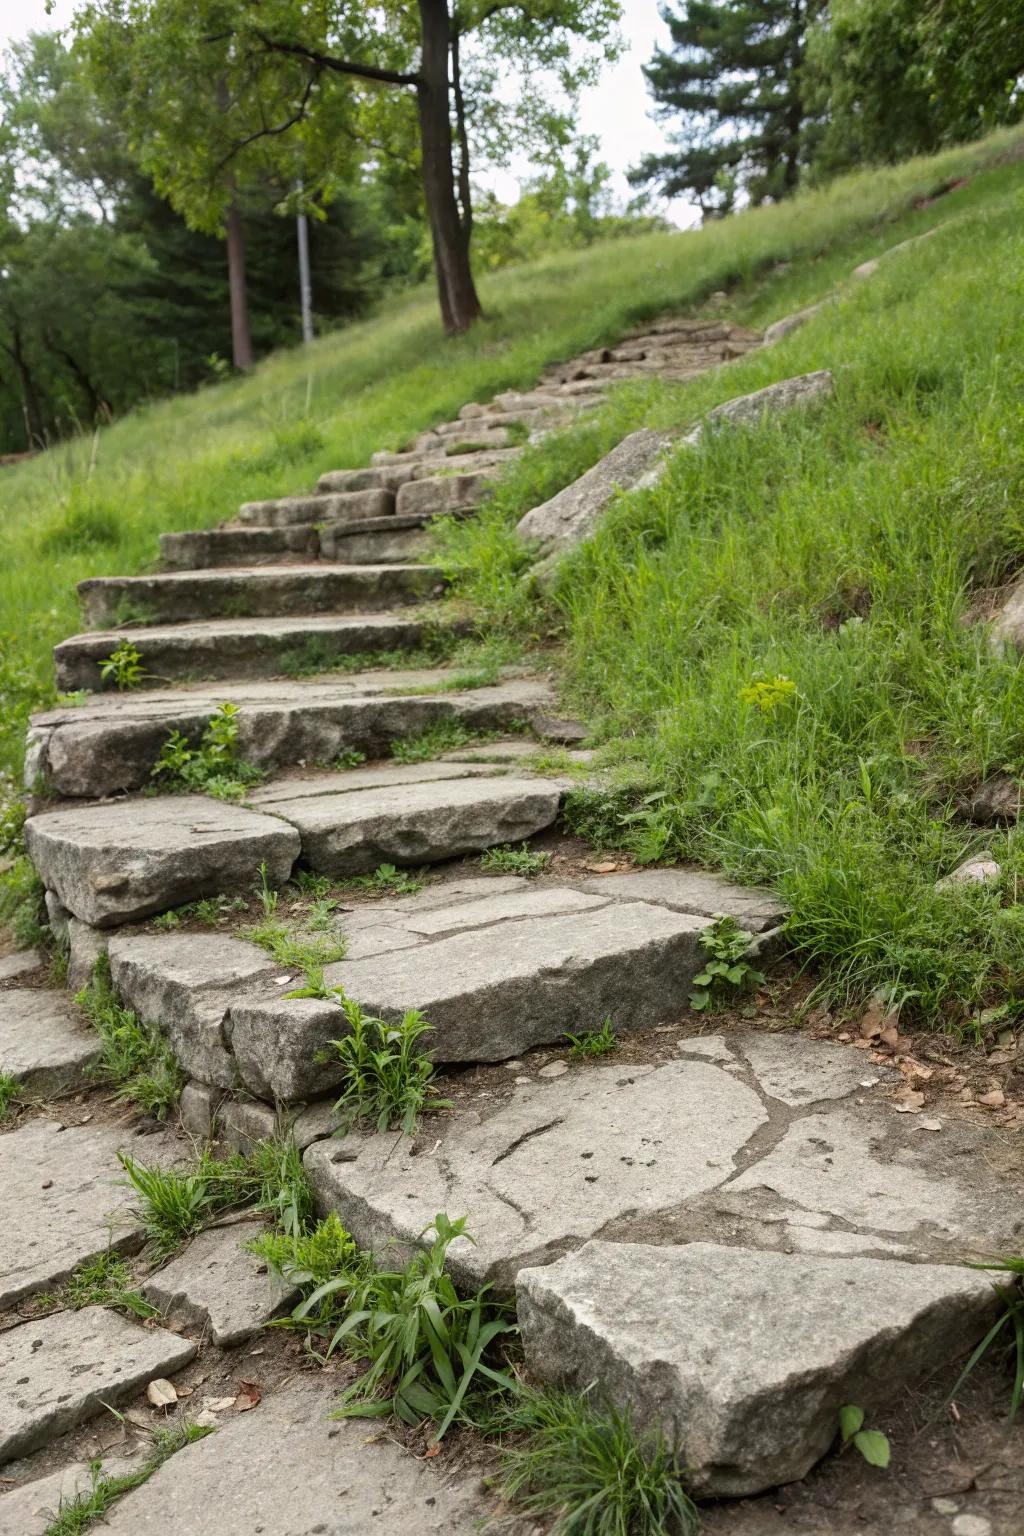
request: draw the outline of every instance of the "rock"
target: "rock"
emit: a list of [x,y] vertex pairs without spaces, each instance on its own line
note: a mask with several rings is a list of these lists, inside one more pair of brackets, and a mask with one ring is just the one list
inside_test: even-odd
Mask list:
[[629,435],[586,473],[547,501],[526,513],[517,526],[517,533],[523,540],[538,541],[545,553],[560,552],[588,539],[593,534],[602,513],[617,495],[655,483],[663,470],[664,457],[678,439],[678,434],[643,429]]
[[972,821],[982,825],[1014,824],[1019,819],[1022,793],[1021,785],[1008,773],[997,773],[981,784],[971,800],[969,813]]
[[335,876],[370,872],[383,863],[418,865],[451,858],[497,844],[523,841],[551,825],[557,817],[564,786],[556,780],[482,777],[407,784],[400,789],[366,790],[277,803],[265,797],[261,803],[270,811],[284,816],[300,832],[302,856],[309,868]]
[[395,511],[394,491],[381,486],[338,493],[319,493],[313,496],[295,497],[246,503],[239,508],[239,521],[245,525],[278,528],[331,521],[354,520],[388,515]]
[[156,1378],[146,1387],[146,1397],[151,1405],[158,1408],[174,1406],[178,1400],[177,1390],[173,1384],[164,1378]]
[[134,802],[70,808],[30,817],[25,826],[26,847],[38,873],[76,918],[98,927],[111,927],[203,897],[250,891],[260,863],[267,863],[269,883],[275,888],[286,882],[299,851],[298,832],[279,819],[205,796],[167,795]]
[[87,1068],[97,1058],[98,1038],[72,1010],[61,994],[41,989],[10,989],[0,991],[0,1072],[13,1076],[31,1093],[55,1096],[80,1086],[86,1081]]
[[840,1406],[855,1402],[872,1415],[949,1361],[952,1340],[958,1355],[979,1338],[993,1319],[998,1302],[986,1277],[958,1266],[911,1265],[865,1258],[825,1259],[698,1243],[676,1248],[597,1241],[547,1267],[521,1270],[516,1290],[529,1369],[543,1380],[579,1392],[596,1380],[614,1403],[628,1409],[642,1427],[657,1426],[679,1447],[694,1491],[703,1496],[742,1496],[801,1479],[836,1439]]
[[170,1374],[188,1364],[197,1353],[196,1344],[159,1328],[145,1328],[101,1307],[89,1307],[27,1322],[4,1334],[5,1347],[0,1365],[0,1399],[6,1406],[0,1437],[0,1463],[27,1454],[109,1407],[123,1402],[156,1376]]
[[790,314],[773,323],[764,332],[762,344],[767,347],[775,345],[803,325],[832,301],[825,299]]
[[614,899],[651,901],[673,910],[711,917],[722,914],[734,917],[742,927],[753,933],[760,933],[777,925],[787,912],[785,905],[772,893],[738,885],[710,871],[668,868],[657,868],[605,875],[583,881],[581,888]]
[[180,1124],[186,1133],[202,1141],[213,1140],[216,1127],[217,1111],[223,1098],[223,1093],[210,1085],[197,1081],[190,1081],[182,1091],[179,1104]]
[[429,516],[394,516],[357,523],[326,524],[320,530],[321,558],[355,564],[368,564],[412,561],[429,556],[432,546]]
[[983,885],[999,880],[1002,868],[987,849],[964,861],[948,875],[935,882],[935,889],[940,891],[978,884]]
[[77,1265],[113,1248],[130,1251],[142,1242],[142,1222],[131,1212],[116,1151],[122,1147],[147,1163],[166,1159],[174,1144],[159,1136],[140,1137],[120,1130],[92,1124],[63,1128],[46,1119],[30,1121],[3,1137],[4,1212],[8,1229],[17,1239],[0,1245],[0,1310],[44,1288],[51,1290],[63,1282]]
[[400,489],[397,496],[396,509],[399,516],[428,514],[441,515],[479,506],[491,492],[492,480],[490,476],[479,473],[410,481]]
[[576,746],[588,739],[590,733],[588,728],[579,722],[552,715],[542,715],[535,718],[533,725],[533,733],[541,742],[565,746]]
[[241,1245],[258,1235],[261,1229],[255,1223],[240,1223],[207,1229],[194,1238],[187,1249],[143,1284],[143,1295],[162,1312],[164,1321],[188,1330],[207,1332],[215,1346],[225,1348],[237,1346],[298,1298],[298,1291],[268,1272],[266,1264]]
[[479,1530],[482,1513],[475,1496],[455,1489],[427,1463],[383,1435],[369,1433],[365,1422],[332,1422],[329,1415],[336,1402],[337,1387],[299,1378],[263,1400],[256,1412],[235,1416],[215,1432],[173,1455],[143,1486],[127,1494],[105,1517],[104,1536],[166,1536],[169,1531],[194,1532],[216,1529],[217,1536],[250,1536],[262,1530],[271,1536],[310,1536],[319,1529],[326,1536],[470,1536]]
[[554,1079],[565,1075],[569,1070],[567,1063],[563,1061],[555,1061],[540,1069],[537,1074],[538,1077],[544,1079]]
[[8,981],[20,978],[42,968],[46,963],[43,955],[35,949],[28,949],[0,958],[0,981]]
[[158,537],[164,569],[183,570],[272,564],[292,556],[315,560],[321,551],[317,529],[311,522],[285,527],[234,527],[165,533]]
[[[857,1090],[864,1076],[865,1064],[863,1054],[852,1047],[817,1041],[814,1052],[793,1050],[791,1040],[785,1036],[750,1032],[732,1040],[734,1050],[746,1058],[764,1093],[789,1105],[798,1107],[821,1101],[846,1098]],[[901,1081],[899,1074],[892,1069],[880,1068],[876,1076]]]
[[819,370],[810,373],[782,380],[750,394],[727,401],[711,410],[705,419],[705,428],[724,422],[743,424],[760,421],[764,416],[795,408],[806,408],[823,402],[834,395],[834,382],[831,370]]
[[80,991],[92,978],[98,959],[107,952],[108,934],[75,917],[68,917],[68,964],[66,981],[69,990],[73,993]]
[[86,625],[100,629],[123,622],[126,608],[149,624],[244,616],[263,617],[357,610],[379,610],[428,597],[442,579],[440,571],[425,565],[395,565],[346,567],[311,564],[179,572],[140,576],[91,578],[79,583],[78,589]]
[[399,801],[410,786],[434,782],[493,776],[501,772],[501,765],[453,764],[445,761],[429,760],[421,763],[389,763],[330,772],[305,773],[301,775],[276,777],[268,783],[255,786],[247,797],[247,802],[257,808],[274,807],[276,813],[290,817],[295,801],[320,800],[367,790],[394,792],[393,798]]
[[218,1122],[218,1136],[232,1150],[248,1154],[258,1142],[272,1139],[283,1130],[281,1118],[276,1110],[269,1105],[242,1098],[226,1100],[221,1107]]
[[687,1037],[677,1041],[676,1050],[680,1055],[708,1060],[721,1064],[734,1063],[736,1059],[723,1035],[703,1037]]
[[768,1118],[757,1094],[722,1070],[706,1063],[674,1061],[658,1067],[598,1067],[520,1089],[479,1125],[440,1121],[428,1131],[441,1142],[433,1151],[417,1152],[415,1144],[397,1134],[348,1136],[341,1142],[318,1141],[306,1151],[304,1160],[322,1209],[333,1209],[361,1245],[382,1253],[392,1239],[411,1249],[440,1210],[467,1215],[475,1246],[458,1239],[449,1252],[450,1266],[459,1283],[474,1289],[487,1280],[508,1291],[523,1265],[547,1263],[607,1229],[651,1228],[660,1214],[720,1185],[732,1175],[736,1156]]

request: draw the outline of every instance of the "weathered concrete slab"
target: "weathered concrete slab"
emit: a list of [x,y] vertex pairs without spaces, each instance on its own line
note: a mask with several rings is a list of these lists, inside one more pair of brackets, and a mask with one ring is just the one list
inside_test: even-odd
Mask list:
[[410,1248],[440,1210],[465,1214],[476,1246],[459,1239],[449,1252],[453,1272],[469,1286],[491,1280],[508,1290],[522,1266],[552,1261],[618,1222],[650,1222],[660,1212],[721,1184],[734,1171],[734,1159],[769,1117],[754,1091],[717,1068],[701,1062],[674,1062],[658,1067],[578,1067],[557,1079],[524,1087],[481,1124],[430,1125],[423,1150],[399,1135],[348,1136],[342,1141],[316,1143],[306,1151],[305,1162],[321,1205],[334,1209],[361,1244],[380,1251],[392,1237]]
[[116,1406],[156,1377],[168,1376],[190,1362],[197,1352],[195,1343],[158,1328],[145,1328],[101,1307],[91,1307],[76,1311],[67,1311],[23,1324],[5,1334],[0,1377],[0,1464],[32,1451],[111,1406]]
[[582,889],[616,899],[652,901],[674,910],[712,917],[719,914],[731,916],[750,932],[758,933],[774,927],[785,917],[787,909],[772,893],[736,884],[711,871],[669,868],[658,868],[593,877],[582,882]]
[[[72,1503],[81,1495],[89,1495],[93,1486],[93,1463],[87,1461],[69,1464],[52,1473],[19,1483],[0,1493],[0,1536],[47,1536],[62,1507]],[[112,1478],[138,1471],[143,1458],[141,1443],[134,1454],[125,1452],[102,1457],[102,1475]]]
[[86,1078],[86,1069],[97,1056],[98,1045],[95,1033],[86,1027],[61,994],[54,991],[22,988],[0,991],[0,1072],[13,1076],[28,1090],[36,1094],[58,1095],[82,1084]]
[[[239,707],[237,749],[240,759],[266,770],[334,760],[346,749],[357,748],[373,760],[388,756],[392,743],[444,722],[459,722],[471,731],[505,731],[525,728],[552,707],[549,684],[531,679],[516,679],[486,687],[460,692],[400,693],[403,684],[414,689],[423,677],[404,674],[356,675],[327,681],[273,681],[239,684],[231,689],[231,701]],[[63,796],[92,798],[145,786],[170,732],[177,729],[196,744],[224,697],[222,690],[196,689],[123,696],[99,695],[80,708],[62,708],[33,717],[26,759],[27,782],[42,773]],[[442,682],[446,674],[440,671],[431,677]]]
[[373,871],[382,863],[414,865],[439,861],[498,844],[526,839],[550,826],[557,817],[564,786],[552,780],[489,776],[410,783],[391,789],[367,789],[278,802],[264,798],[264,809],[286,817],[301,835],[302,858],[313,870],[339,876]]
[[111,927],[203,897],[250,891],[260,863],[266,863],[268,883],[275,888],[286,882],[299,851],[299,834],[281,819],[205,796],[175,795],[54,811],[29,818],[25,827],[26,847],[44,883],[76,917],[96,927]]
[[86,625],[101,629],[135,618],[145,623],[194,621],[224,617],[264,617],[360,610],[380,610],[430,597],[443,580],[441,572],[426,565],[365,565],[350,567],[315,565],[290,565],[86,579],[78,587]]
[[[864,1054],[850,1046],[817,1041],[813,1049],[794,1049],[794,1040],[787,1036],[750,1032],[732,1040],[733,1049],[747,1060],[765,1094],[795,1108],[826,1100],[844,1099],[855,1093],[865,1078]],[[875,1081],[902,1080],[895,1070],[872,1066],[868,1076]]]
[[141,1223],[132,1213],[116,1151],[121,1147],[148,1163],[169,1156],[170,1140],[159,1136],[139,1137],[129,1130],[92,1125],[62,1128],[52,1120],[33,1120],[2,1137],[2,1157],[5,1218],[9,1232],[17,1234],[17,1240],[0,1243],[0,1310],[38,1291],[59,1286],[77,1265],[107,1250],[109,1246],[133,1248],[141,1241]]
[[143,1294],[161,1313],[165,1322],[208,1335],[216,1347],[233,1347],[250,1338],[255,1331],[297,1300],[299,1292],[268,1272],[265,1264],[242,1246],[262,1230],[255,1223],[238,1223],[208,1229],[194,1238],[188,1248],[142,1285]]
[[[139,650],[147,673],[146,686],[155,688],[167,681],[201,678],[238,679],[327,670],[362,652],[412,650],[424,645],[429,627],[423,619],[398,613],[371,613],[247,619],[228,619],[81,633],[62,641],[54,650],[58,686],[66,690],[104,688],[100,667],[118,645],[128,640]],[[466,627],[456,623],[455,633]]]
[[159,540],[161,559],[166,569],[173,570],[189,570],[217,567],[249,566],[257,564],[270,564],[283,559],[315,559],[319,552],[319,540],[316,528],[311,523],[282,527],[239,527],[195,530],[161,534]]
[[204,1531],[215,1525],[217,1536],[250,1536],[262,1530],[269,1536],[369,1536],[476,1536],[483,1514],[475,1494],[454,1489],[432,1467],[385,1436],[369,1434],[365,1423],[332,1421],[329,1416],[336,1402],[337,1388],[301,1379],[265,1398],[256,1412],[241,1415],[169,1459],[146,1484],[124,1497],[106,1517],[105,1530],[111,1536],[167,1536],[168,1531]]
[[243,525],[279,528],[299,525],[388,515],[395,510],[394,491],[383,486],[338,493],[286,498],[245,503],[239,509],[238,518]]
[[887,1260],[807,1257],[697,1243],[682,1248],[594,1242],[551,1266],[520,1271],[517,1292],[529,1368],[543,1380],[580,1391],[596,1380],[614,1403],[629,1409],[641,1425],[658,1427],[681,1448],[691,1486],[700,1494],[739,1496],[801,1479],[835,1441],[840,1407],[855,1402],[871,1417],[908,1387],[971,1348],[994,1317],[997,1302],[988,1278],[960,1267],[904,1264]]
[[517,526],[517,533],[525,540],[539,541],[546,554],[564,550],[590,537],[605,509],[619,493],[644,487],[649,476],[657,478],[666,455],[679,438],[677,433],[642,429],[629,435],[588,471],[553,497],[525,514]]

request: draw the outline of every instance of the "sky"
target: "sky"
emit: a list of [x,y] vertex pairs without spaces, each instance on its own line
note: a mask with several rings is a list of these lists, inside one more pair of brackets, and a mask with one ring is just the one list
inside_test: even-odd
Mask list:
[[[586,92],[581,103],[579,131],[596,136],[600,143],[599,155],[613,170],[613,191],[623,202],[631,192],[624,172],[646,153],[662,149],[665,142],[662,130],[650,117],[650,102],[641,68],[658,44],[667,42],[667,28],[658,13],[658,0],[623,0],[622,32],[627,50],[614,66],[604,71],[598,84]],[[8,41],[24,36],[27,32],[67,24],[76,8],[76,0],[55,0],[48,15],[45,0],[0,0],[0,52]],[[510,172],[487,172],[479,178],[505,201],[515,201],[519,180],[530,174],[530,165],[517,161]],[[686,204],[678,201],[665,210],[672,221],[684,226],[693,222],[695,212]]]

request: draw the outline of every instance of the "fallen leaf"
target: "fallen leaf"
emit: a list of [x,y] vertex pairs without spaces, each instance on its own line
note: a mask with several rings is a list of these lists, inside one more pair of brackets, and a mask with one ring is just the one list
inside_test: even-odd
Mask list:
[[151,1381],[146,1388],[146,1395],[149,1402],[155,1407],[170,1407],[178,1401],[178,1394],[174,1385],[168,1379],[158,1378]]
[[436,1457],[440,1451],[440,1447],[437,1443],[427,1448],[424,1454],[424,1459],[428,1459]]
[[253,1382],[241,1381],[239,1393],[234,1400],[235,1411],[242,1412],[249,1411],[257,1406],[262,1398],[262,1390]]
[[977,1097],[977,1102],[985,1107],[996,1108],[1003,1108],[1006,1103],[1005,1095],[1001,1089],[997,1088]]
[[590,872],[598,874],[606,874],[614,872],[619,868],[617,862],[603,862],[584,866]]
[[910,1112],[916,1113],[923,1107],[925,1100],[924,1093],[911,1090],[902,1090],[895,1105],[897,1112],[904,1113]]
[[882,1004],[875,1003],[870,1005],[860,1021],[858,1026],[860,1035],[865,1038],[877,1038],[881,1033],[885,1016]]
[[233,1397],[207,1398],[204,1403],[204,1411],[216,1414],[224,1412],[233,1407],[237,1398]]
[[850,1043],[852,1036],[846,1031],[838,1033],[836,1037],[837,1041],[844,1043]]
[[195,1418],[193,1422],[199,1427],[208,1428],[219,1428],[219,1422],[214,1413],[208,1409],[203,1409]]
[[942,1125],[940,1121],[935,1119],[921,1119],[914,1126],[914,1130],[924,1130],[932,1132],[938,1132],[942,1130]]

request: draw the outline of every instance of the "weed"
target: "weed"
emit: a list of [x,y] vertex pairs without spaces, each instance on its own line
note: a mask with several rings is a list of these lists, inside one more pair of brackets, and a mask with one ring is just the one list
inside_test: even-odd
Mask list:
[[75,1309],[96,1305],[111,1307],[124,1311],[141,1320],[158,1315],[158,1309],[150,1305],[135,1287],[128,1266],[120,1256],[109,1251],[79,1265],[73,1270],[64,1290],[64,1298],[68,1306]]
[[170,1048],[157,1026],[142,1024],[134,1011],[121,1005],[112,989],[108,959],[103,955],[97,962],[91,983],[76,995],[76,1001],[99,1036],[100,1052],[97,1061],[88,1068],[90,1077],[117,1086],[116,1100],[133,1104],[162,1121],[176,1104],[185,1079]]
[[690,1008],[699,1011],[711,1009],[724,994],[764,982],[765,976],[745,959],[754,936],[740,927],[734,918],[717,914],[712,924],[701,933],[699,942],[708,958],[701,972],[694,977],[694,989],[690,995]]
[[331,1212],[311,1230],[290,1234],[280,1231],[265,1232],[248,1244],[249,1250],[265,1261],[270,1269],[291,1286],[299,1288],[307,1300],[320,1291],[313,1305],[304,1311],[302,1322],[310,1330],[320,1332],[337,1325],[343,1316],[349,1288],[366,1273],[367,1261],[335,1212]]
[[784,703],[792,699],[796,692],[796,684],[790,679],[780,674],[769,678],[761,678],[739,689],[738,697],[741,702],[759,710],[762,714],[771,715]]
[[90,1463],[90,1487],[68,1499],[61,1496],[55,1518],[45,1528],[44,1536],[78,1536],[103,1517],[119,1497],[143,1484],[166,1461],[179,1450],[214,1432],[212,1427],[183,1422],[151,1431],[151,1450],[141,1465],[129,1473],[117,1475],[106,1474],[99,1458]]
[[18,1107],[22,1086],[19,1080],[7,1072],[0,1072],[0,1123],[12,1116]]
[[975,1268],[1012,1277],[1008,1285],[994,1285],[1003,1306],[999,1316],[972,1353],[946,1401],[948,1406],[979,1361],[992,1350],[1002,1351],[1010,1364],[1012,1375],[1010,1418],[1015,1418],[1024,1402],[1024,1255],[970,1265]]
[[311,871],[299,869],[292,874],[290,882],[302,895],[318,899],[323,899],[328,897],[334,888],[334,883],[329,876]]
[[324,897],[315,899],[311,901],[307,910],[305,921],[307,930],[311,932],[320,932],[330,930],[335,922],[339,904],[335,898]]
[[270,885],[268,864],[264,859],[258,867],[258,882],[254,889],[265,919],[273,918],[279,903],[279,892]]
[[418,1251],[402,1270],[385,1272],[369,1269],[359,1276],[347,1273],[316,1288],[292,1314],[299,1321],[341,1288],[347,1292],[346,1316],[327,1345],[328,1357],[342,1345],[351,1356],[371,1362],[365,1372],[342,1393],[337,1417],[380,1417],[393,1414],[406,1424],[418,1424],[425,1416],[436,1422],[435,1441],[439,1441],[454,1421],[473,1423],[480,1409],[478,1395],[513,1389],[513,1382],[496,1361],[497,1341],[517,1331],[505,1311],[489,1300],[487,1287],[471,1297],[460,1297],[444,1267],[448,1247],[455,1238],[468,1238],[464,1219],[451,1220],[441,1212],[423,1235],[434,1233],[430,1249]]
[[881,1468],[889,1467],[891,1452],[888,1437],[881,1431],[863,1428],[865,1416],[863,1409],[856,1405],[847,1405],[839,1409],[839,1429],[841,1440],[841,1451],[852,1445],[869,1465]]
[[126,691],[140,686],[148,675],[138,648],[130,640],[124,639],[100,665],[101,680],[105,683],[111,683],[120,691]]
[[338,770],[349,770],[359,767],[367,761],[367,754],[355,748],[346,748],[335,757],[332,766]]
[[571,1043],[570,1056],[576,1058],[599,1057],[619,1049],[620,1043],[612,1028],[611,1017],[606,1017],[599,1031],[582,1033],[579,1037],[568,1032],[565,1037]]
[[187,915],[187,909],[173,909],[154,917],[152,921],[152,926],[161,931],[169,931],[180,925],[183,916]]
[[443,720],[419,733],[390,743],[390,752],[395,761],[402,764],[413,764],[439,757],[447,751],[456,749],[475,739],[486,739],[479,733],[473,732],[457,719]]
[[551,859],[551,853],[543,851],[531,851],[525,841],[518,850],[509,845],[491,848],[485,851],[480,860],[481,867],[487,873],[533,877],[544,871]]
[[21,855],[16,857],[6,869],[0,882],[0,924],[7,924],[17,949],[45,947],[50,935],[44,899],[44,888],[27,856]]
[[207,1218],[220,1208],[202,1171],[181,1172],[156,1166],[146,1168],[121,1150],[119,1159],[139,1200],[139,1208],[148,1238],[161,1258],[169,1256],[203,1227]]
[[523,1442],[503,1452],[503,1489],[507,1497],[534,1517],[556,1517],[550,1536],[695,1536],[700,1525],[698,1513],[683,1484],[683,1471],[675,1454],[657,1434],[640,1435],[627,1414],[616,1409],[601,1410],[587,1397],[520,1386],[504,1411],[504,1429],[510,1434],[523,1435]]
[[393,864],[382,864],[372,874],[352,878],[348,883],[353,886],[383,895],[412,895],[422,889],[424,881],[399,870]]
[[[343,936],[330,937],[322,933],[296,932],[282,922],[269,920],[245,930],[245,937],[266,950],[282,968],[305,972],[342,960],[346,953],[346,942]],[[329,926],[329,914],[322,926]],[[321,908],[326,908],[327,903],[320,903]]]
[[420,1113],[450,1107],[450,1101],[435,1098],[431,1080],[434,1074],[433,1062],[418,1046],[423,1036],[432,1029],[419,1010],[408,1010],[394,1026],[365,1014],[359,1004],[345,996],[340,987],[330,990],[344,1013],[350,1032],[329,1044],[347,1072],[335,1110],[343,1116],[343,1129],[347,1129],[360,1119],[373,1119],[379,1132],[390,1129],[397,1121],[406,1135],[413,1135]]
[[20,857],[24,855],[24,844],[23,829],[27,814],[27,808],[22,800],[13,799],[0,804],[0,857]]
[[262,778],[262,771],[238,759],[237,748],[239,707],[225,701],[210,719],[204,729],[199,747],[192,747],[181,732],[174,730],[165,742],[150,775],[170,792],[202,792],[222,799],[240,799],[246,787]]

